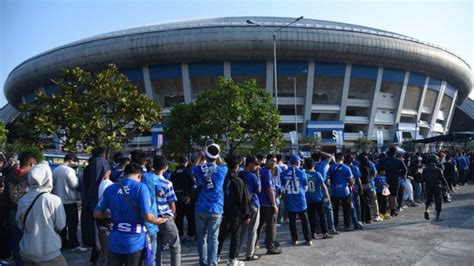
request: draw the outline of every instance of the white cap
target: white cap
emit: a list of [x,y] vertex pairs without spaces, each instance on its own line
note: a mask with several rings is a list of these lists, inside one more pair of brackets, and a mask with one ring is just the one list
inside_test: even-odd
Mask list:
[[205,154],[208,158],[213,159],[217,159],[219,157],[220,149],[219,145],[217,144],[211,144],[205,148]]

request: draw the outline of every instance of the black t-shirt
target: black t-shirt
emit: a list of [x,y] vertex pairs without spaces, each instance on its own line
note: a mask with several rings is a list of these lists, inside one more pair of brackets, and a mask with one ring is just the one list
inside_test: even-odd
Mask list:
[[170,177],[170,181],[172,182],[174,191],[178,200],[178,203],[183,203],[186,197],[190,197],[191,199],[195,199],[195,193],[193,193],[193,187],[196,183],[193,177],[189,168],[182,166],[178,166],[176,170],[172,173]]
[[444,178],[442,169],[439,168],[434,165],[429,165],[423,169],[423,181],[425,182],[425,186],[428,187],[440,187],[443,183],[442,181]]

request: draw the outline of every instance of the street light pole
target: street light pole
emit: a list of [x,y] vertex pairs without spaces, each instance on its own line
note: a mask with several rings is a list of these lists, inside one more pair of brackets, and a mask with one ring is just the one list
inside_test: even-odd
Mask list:
[[290,77],[293,79],[294,95],[294,101],[295,119],[295,128],[296,148],[296,152],[298,155],[299,151],[299,141],[298,134],[297,117],[297,102],[296,85],[296,77]]
[[275,98],[275,104],[278,111],[278,95],[277,74],[277,69],[276,48],[276,40],[277,32],[278,32],[284,28],[304,18],[303,17],[302,15],[291,22],[286,24],[283,26],[275,30],[270,29],[270,28],[259,23],[249,19],[245,21],[248,24],[258,26],[263,28],[271,32],[273,37],[273,68]]

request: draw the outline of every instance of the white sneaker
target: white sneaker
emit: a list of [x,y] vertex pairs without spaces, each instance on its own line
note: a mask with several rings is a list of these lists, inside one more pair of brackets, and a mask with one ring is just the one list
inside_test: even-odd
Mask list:
[[379,222],[385,220],[379,216],[376,217],[372,220],[375,222]]
[[242,261],[240,261],[236,259],[232,259],[234,260],[228,260],[227,265],[230,266],[243,266],[246,264]]
[[88,250],[88,248],[83,247],[79,246],[70,250],[73,252],[87,252]]

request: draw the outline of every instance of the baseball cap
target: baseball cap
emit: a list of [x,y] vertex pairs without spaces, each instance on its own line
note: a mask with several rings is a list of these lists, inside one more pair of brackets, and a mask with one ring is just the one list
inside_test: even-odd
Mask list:
[[290,161],[292,163],[293,163],[301,160],[299,156],[294,154],[292,156],[291,154]]
[[257,158],[253,156],[248,156],[247,158],[246,156],[245,165],[253,164],[257,164]]

